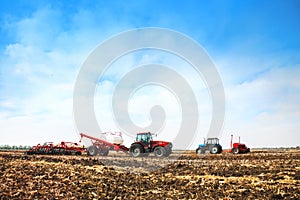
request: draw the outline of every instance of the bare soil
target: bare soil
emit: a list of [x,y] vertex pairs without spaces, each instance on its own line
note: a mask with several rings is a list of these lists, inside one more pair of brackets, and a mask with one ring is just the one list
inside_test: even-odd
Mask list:
[[233,155],[229,153],[224,153],[217,155],[197,155],[192,152],[176,152],[168,158],[157,158],[153,157],[133,158],[121,153],[111,153],[106,157],[70,156],[26,155],[21,152],[0,152],[0,199],[300,199],[300,150],[291,150],[287,151],[257,151],[242,155]]

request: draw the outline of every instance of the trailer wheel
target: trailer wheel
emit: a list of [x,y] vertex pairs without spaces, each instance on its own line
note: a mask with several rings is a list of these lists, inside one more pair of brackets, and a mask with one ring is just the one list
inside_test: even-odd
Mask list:
[[141,155],[144,151],[143,152],[143,147],[141,145],[135,144],[137,145],[132,145],[130,148],[130,153],[133,157],[137,157],[141,156]]
[[237,148],[233,148],[232,151],[233,154],[238,154],[239,153],[239,149]]
[[95,146],[91,146],[87,148],[87,154],[90,156],[96,156],[98,153],[98,148]]
[[166,149],[163,147],[156,147],[154,150],[154,155],[157,157],[162,157],[166,155]]

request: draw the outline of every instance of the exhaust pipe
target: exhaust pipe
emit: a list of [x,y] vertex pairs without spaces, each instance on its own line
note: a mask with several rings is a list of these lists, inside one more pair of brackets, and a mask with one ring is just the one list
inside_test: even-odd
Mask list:
[[231,134],[230,149],[232,149],[232,144],[233,138],[233,134]]

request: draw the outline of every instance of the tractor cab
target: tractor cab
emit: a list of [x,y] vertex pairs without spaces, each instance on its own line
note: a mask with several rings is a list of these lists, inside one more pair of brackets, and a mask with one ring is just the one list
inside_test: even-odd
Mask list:
[[205,139],[204,137],[204,143],[203,144],[199,144],[198,147],[199,148],[201,148],[208,145],[219,145],[219,139],[217,138],[209,138]]
[[148,145],[152,142],[150,141],[153,141],[152,134],[149,132],[145,133],[138,133],[136,137],[136,142],[141,142]]
[[219,139],[217,138],[209,138],[206,140],[206,144],[214,144],[219,145]]

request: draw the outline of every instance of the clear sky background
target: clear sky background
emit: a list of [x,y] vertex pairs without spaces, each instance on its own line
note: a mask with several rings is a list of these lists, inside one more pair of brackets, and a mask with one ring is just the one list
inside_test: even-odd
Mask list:
[[[176,1],[172,0],[168,1],[70,1],[0,0],[0,144],[34,145],[39,142],[68,140],[66,141],[77,141],[78,137],[73,118],[72,96],[75,80],[82,64],[92,50],[103,41],[116,34],[133,28],[154,27],[168,28],[184,33],[195,40],[204,47],[216,65],[224,84],[226,99],[226,117],[221,137],[222,146],[228,147],[231,133],[238,137],[250,147],[267,147],[300,146],[300,0],[246,1]],[[104,128],[115,129],[113,122],[109,122],[109,105],[102,101],[101,95],[109,94],[117,78],[102,83],[103,88],[97,90],[95,105],[98,118]],[[205,137],[210,118],[209,99],[200,82],[198,95],[203,125],[191,149],[195,148]],[[125,68],[112,67],[108,75],[118,77],[134,63],[141,63],[158,59],[154,53],[145,51],[143,55],[135,55],[124,58],[118,62]],[[139,106],[139,102],[145,102],[145,95],[165,94],[158,88],[150,88],[149,93],[137,93],[130,108],[133,115],[138,115],[137,119],[143,119],[141,111],[147,108]],[[179,113],[175,99],[166,93],[167,97],[155,101],[167,106],[166,111]],[[172,57],[165,55],[166,62],[172,62]],[[170,124],[174,128],[178,128],[178,124]],[[184,68],[178,70],[184,74]]]

